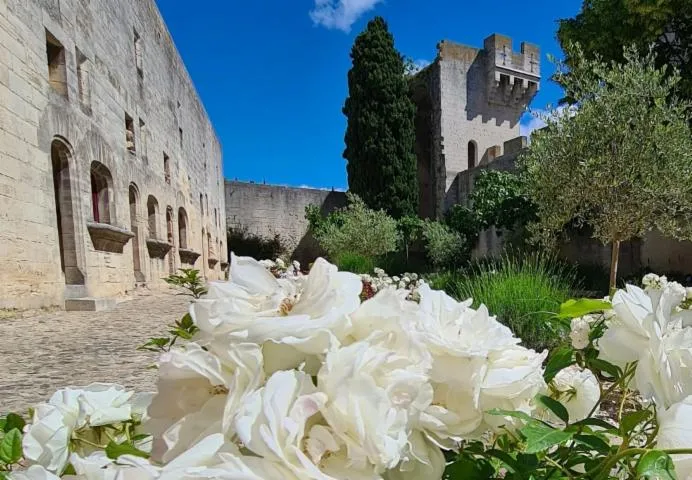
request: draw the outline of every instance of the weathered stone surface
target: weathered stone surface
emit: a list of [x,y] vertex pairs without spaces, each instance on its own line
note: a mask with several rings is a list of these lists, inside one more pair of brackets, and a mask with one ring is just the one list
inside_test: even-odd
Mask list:
[[[221,148],[207,115],[153,0],[118,0],[60,1],[52,0],[0,1],[0,285],[0,308],[34,308],[62,304],[71,289],[78,287],[81,297],[103,297],[124,295],[143,283],[152,289],[167,288],[161,279],[182,265],[177,249],[181,245],[206,254],[213,249],[220,260],[226,260],[224,244],[225,221],[222,173]],[[87,224],[96,220],[135,234],[121,250],[105,251],[93,242]],[[163,259],[150,256],[145,245],[148,237],[161,238],[174,245]],[[199,268],[208,279],[224,276],[218,265],[210,269],[205,261]]]
[[[308,231],[309,224],[305,217],[305,207],[309,205],[317,205],[325,214],[346,204],[346,194],[340,191],[305,188],[299,188],[232,181],[226,181],[225,199],[226,211],[226,222],[229,228],[246,229],[248,233],[270,239],[278,235],[290,254],[306,265],[320,253],[320,249]],[[228,246],[233,251],[233,244]]]
[[151,391],[155,390],[156,370],[147,368],[157,360],[157,354],[136,349],[151,337],[165,335],[168,325],[181,318],[187,312],[189,298],[166,293],[155,293],[119,303],[116,308],[105,312],[63,312],[41,313],[13,318],[0,318],[0,327],[4,337],[13,340],[5,342],[0,350],[0,414],[10,411],[21,411],[39,402],[47,400],[54,391],[65,386],[84,386],[94,382],[114,382],[139,391]]
[[101,223],[87,222],[87,229],[90,235],[93,245],[96,250],[115,253],[123,253],[123,248],[135,235],[131,232],[127,230],[110,225]]
[[193,250],[180,248],[179,251],[180,259],[182,263],[193,267],[195,263],[201,254]]
[[117,301],[113,298],[99,298],[86,297],[82,298],[71,298],[65,300],[65,311],[74,311],[85,312],[83,311],[97,312],[109,310],[115,307]]
[[416,121],[416,152],[418,159],[420,198],[420,214],[424,217],[441,217],[447,209],[461,200],[458,196],[457,175],[461,172],[487,162],[500,155],[503,143],[520,135],[520,117],[539,88],[540,78],[540,53],[538,47],[522,42],[520,52],[513,52],[511,38],[494,34],[485,39],[483,48],[479,49],[446,41],[440,42],[436,60],[413,79],[413,98],[418,107]]
[[153,259],[164,259],[173,246],[171,243],[166,242],[162,240],[154,239],[147,239],[146,242],[149,256]]

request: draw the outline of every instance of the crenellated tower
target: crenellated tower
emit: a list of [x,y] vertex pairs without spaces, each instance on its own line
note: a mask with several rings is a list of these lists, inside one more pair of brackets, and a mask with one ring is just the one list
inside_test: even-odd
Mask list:
[[460,172],[491,161],[502,155],[504,144],[520,135],[520,118],[540,87],[540,52],[537,46],[523,42],[519,52],[513,52],[511,37],[493,33],[485,41],[482,49],[475,48],[444,40],[437,45],[437,56],[433,63],[417,74],[412,81],[412,95],[417,106],[416,141],[421,199],[420,215],[424,217],[441,217],[450,206],[461,201],[458,197],[457,177]]
[[513,52],[511,38],[497,34],[493,34],[484,40],[484,50],[486,58],[486,66],[487,80],[486,91],[488,104],[492,104],[525,109],[538,91],[540,80],[540,73],[539,50],[537,46],[525,42],[521,42],[521,49],[519,53]]

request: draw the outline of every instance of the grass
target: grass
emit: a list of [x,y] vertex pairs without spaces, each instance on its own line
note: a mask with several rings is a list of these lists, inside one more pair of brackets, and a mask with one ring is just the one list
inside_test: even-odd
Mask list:
[[474,298],[474,308],[484,303],[492,314],[509,327],[522,341],[525,346],[539,350],[553,347],[562,341],[567,332],[562,324],[554,319],[554,315],[559,309],[560,304],[576,295],[577,276],[574,268],[559,261],[550,255],[535,253],[522,256],[506,255],[496,259],[487,259],[475,263],[464,271],[440,273],[431,279],[432,288],[440,288],[459,300]]
[[340,271],[347,271],[358,274],[372,274],[374,269],[375,265],[372,259],[361,254],[355,253],[345,252],[338,255],[335,263]]

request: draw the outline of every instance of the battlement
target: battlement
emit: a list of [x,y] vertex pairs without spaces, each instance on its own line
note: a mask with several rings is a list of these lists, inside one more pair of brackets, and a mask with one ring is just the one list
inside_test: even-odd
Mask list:
[[525,108],[538,91],[540,83],[540,49],[535,45],[522,42],[520,52],[513,52],[511,38],[498,34],[492,34],[484,40],[484,51],[486,55],[487,90],[487,98],[489,103],[504,105],[519,108]]
[[512,49],[512,38],[495,33],[491,35],[484,40],[484,49],[487,54],[489,65],[497,68],[518,71],[516,72],[539,78],[540,78],[540,51],[539,47],[533,44],[522,42],[520,52],[514,52]]

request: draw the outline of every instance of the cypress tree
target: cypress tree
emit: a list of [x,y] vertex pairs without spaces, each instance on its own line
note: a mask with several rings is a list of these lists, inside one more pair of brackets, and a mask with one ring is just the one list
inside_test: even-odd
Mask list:
[[414,124],[415,106],[409,96],[408,82],[405,74],[403,58],[395,48],[393,38],[384,19],[378,16],[369,22],[365,30],[356,38],[351,52],[352,66],[348,74],[349,95],[342,110],[348,120],[345,142],[346,148],[343,155],[347,162],[348,183],[350,191],[362,198],[370,208],[384,210],[396,218],[418,214],[418,200],[417,164],[414,152],[415,132]]

